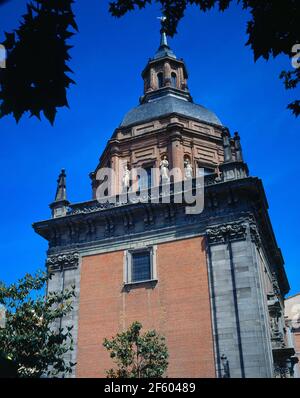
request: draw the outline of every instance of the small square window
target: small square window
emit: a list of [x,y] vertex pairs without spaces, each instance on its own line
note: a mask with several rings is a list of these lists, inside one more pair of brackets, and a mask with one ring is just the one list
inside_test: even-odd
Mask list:
[[145,252],[140,252],[132,253],[132,278],[132,282],[135,282],[149,280],[151,279],[151,268],[150,251],[143,251]]
[[136,284],[142,282],[146,282],[157,281],[156,262],[156,245],[142,249],[130,250],[124,252],[124,284]]

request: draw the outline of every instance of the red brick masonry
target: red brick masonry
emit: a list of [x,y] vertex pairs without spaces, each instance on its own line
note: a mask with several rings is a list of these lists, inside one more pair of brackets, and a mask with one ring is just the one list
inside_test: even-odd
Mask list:
[[168,377],[215,377],[211,321],[207,269],[204,242],[204,238],[199,237],[157,245],[157,264],[158,282],[156,286],[144,285],[132,288],[129,292],[123,290],[123,251],[84,257],[82,263],[81,273],[77,373],[77,377],[105,377],[105,369],[112,367],[112,362],[107,351],[102,346],[102,342],[105,337],[109,338],[130,325],[133,321],[137,320],[141,322],[145,328],[154,328],[166,337],[170,356],[168,373]]

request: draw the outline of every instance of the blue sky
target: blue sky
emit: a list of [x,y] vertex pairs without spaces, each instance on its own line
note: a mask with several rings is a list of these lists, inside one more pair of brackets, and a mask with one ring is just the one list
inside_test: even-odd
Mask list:
[[[47,242],[35,234],[31,226],[33,222],[49,218],[50,212],[48,205],[54,198],[57,177],[61,168],[67,168],[68,199],[73,202],[88,200],[92,196],[88,173],[94,169],[107,141],[128,110],[138,104],[138,98],[142,94],[143,84],[140,74],[148,59],[156,51],[159,41],[159,23],[156,18],[160,13],[156,6],[132,13],[119,20],[112,18],[108,13],[108,0],[89,0],[88,2],[76,1],[74,6],[80,31],[73,39],[72,60],[70,64],[77,84],[69,92],[70,109],[59,110],[54,128],[48,122],[26,117],[17,125],[11,116],[0,120],[1,145],[0,150],[1,186],[0,206],[1,210],[0,239],[0,278],[6,282],[13,282],[27,272],[33,272],[44,265]],[[251,175],[262,177],[270,206],[270,215],[279,245],[283,251],[292,294],[300,291],[300,267],[298,263],[298,249],[300,241],[298,199],[299,158],[298,154],[299,122],[286,108],[287,103],[296,98],[297,93],[287,93],[278,77],[281,70],[290,68],[289,60],[283,57],[267,62],[261,60],[255,63],[250,48],[245,47],[248,15],[237,6],[222,14],[216,11],[204,14],[194,8],[190,8],[179,26],[178,35],[170,41],[174,52],[185,59],[190,76],[189,85],[194,101],[212,109],[232,131],[239,131]],[[26,0],[12,0],[0,8],[0,34],[3,39],[3,31],[11,31],[25,10]]]

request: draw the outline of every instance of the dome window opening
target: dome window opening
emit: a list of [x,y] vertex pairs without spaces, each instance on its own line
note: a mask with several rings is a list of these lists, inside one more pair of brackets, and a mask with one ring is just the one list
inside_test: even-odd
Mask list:
[[162,72],[161,72],[157,74],[158,88],[162,88],[164,85],[164,77]]
[[171,75],[171,85],[173,88],[177,88],[177,77],[176,73],[173,72]]

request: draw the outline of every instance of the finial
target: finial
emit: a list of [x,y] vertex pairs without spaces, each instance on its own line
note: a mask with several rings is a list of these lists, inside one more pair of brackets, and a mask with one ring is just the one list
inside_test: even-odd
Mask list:
[[230,139],[230,132],[228,128],[223,128],[222,134],[224,153],[224,162],[228,162],[232,161],[232,155]]
[[[219,167],[222,174],[222,179],[224,182],[236,179],[246,178],[249,176],[249,172],[247,164],[243,162],[242,152],[240,144],[240,138],[237,132],[234,134],[234,138],[231,138],[229,129],[224,127],[222,131],[222,135],[224,152],[224,161]],[[233,161],[232,154],[232,144],[234,144],[235,159]]]
[[236,133],[235,131],[234,136],[235,149],[236,155],[236,159],[237,161],[241,161],[245,160],[243,158],[242,147],[240,141],[240,137],[237,131]]
[[170,57],[176,59],[175,55],[172,51],[168,44],[167,36],[167,32],[166,25],[167,17],[163,16],[161,17],[157,17],[161,22],[161,31],[160,29],[161,37],[160,44],[159,48],[156,53],[154,59],[157,59],[165,57]]
[[53,218],[62,217],[66,215],[67,213],[69,203],[67,199],[66,188],[66,176],[65,169],[62,169],[57,181],[57,188],[55,196],[55,200],[50,205],[50,207],[52,211],[52,216]]
[[63,201],[67,200],[66,189],[66,176],[65,169],[62,169],[57,181],[57,188],[55,198],[55,202]]
[[167,17],[165,16],[161,16],[163,17],[157,17],[161,22],[161,31],[160,29],[161,36],[160,49],[164,47],[169,47],[168,44],[166,30],[166,25]]

